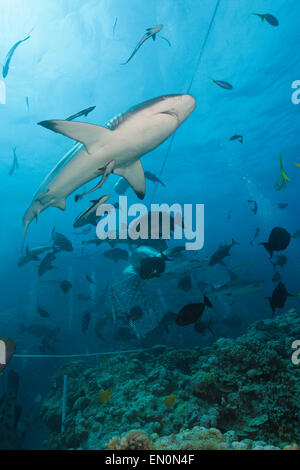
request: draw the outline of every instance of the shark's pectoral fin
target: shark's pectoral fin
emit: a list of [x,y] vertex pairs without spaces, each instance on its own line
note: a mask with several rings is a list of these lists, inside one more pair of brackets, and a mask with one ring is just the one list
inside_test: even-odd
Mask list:
[[136,160],[135,162],[125,167],[120,167],[114,170],[113,173],[118,175],[126,179],[129,184],[133,189],[139,198],[143,199],[145,195],[145,180],[144,171],[140,160]]
[[112,131],[104,127],[86,123],[69,121],[59,120],[49,120],[40,122],[38,124],[53,131],[64,135],[83,144],[88,152],[91,153],[93,146],[98,143],[103,144],[106,140],[110,138]]

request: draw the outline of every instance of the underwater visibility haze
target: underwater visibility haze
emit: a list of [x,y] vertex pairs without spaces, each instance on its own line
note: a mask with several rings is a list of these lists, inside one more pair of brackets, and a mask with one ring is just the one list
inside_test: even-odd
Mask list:
[[111,0],[0,0],[0,58],[1,180],[0,189],[2,228],[0,234],[0,450],[65,450],[69,449],[108,450],[300,450],[300,289],[299,266],[300,231],[299,208],[300,161],[299,142],[300,83],[298,46],[300,5],[292,0]]

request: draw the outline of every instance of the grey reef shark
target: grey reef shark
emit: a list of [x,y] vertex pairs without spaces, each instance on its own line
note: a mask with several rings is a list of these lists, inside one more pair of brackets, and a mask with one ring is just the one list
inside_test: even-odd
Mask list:
[[196,105],[194,97],[188,94],[170,94],[145,101],[110,120],[104,127],[92,124],[62,120],[49,120],[40,122],[39,125],[77,141],[75,145],[57,164],[46,178],[35,195],[23,218],[24,231],[22,247],[29,224],[35,219],[37,220],[41,212],[52,206],[65,211],[67,197],[79,188],[95,178],[102,177],[95,187],[77,197],[77,199],[101,187],[111,173],[118,175],[126,179],[139,198],[143,199],[145,195],[145,177],[140,158],[157,147],[175,132],[178,128],[192,113]]

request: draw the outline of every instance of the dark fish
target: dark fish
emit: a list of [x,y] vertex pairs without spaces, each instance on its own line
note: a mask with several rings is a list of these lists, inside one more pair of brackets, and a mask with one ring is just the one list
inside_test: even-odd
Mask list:
[[138,271],[141,278],[145,280],[148,280],[155,277],[159,277],[165,270],[165,261],[169,260],[166,256],[162,254],[160,257],[149,257],[145,258],[141,261],[140,266]]
[[291,237],[290,233],[285,230],[284,228],[276,227],[271,231],[271,233],[267,242],[260,243],[261,246],[262,244],[269,253],[271,258],[272,258],[274,250],[275,251],[281,251],[285,250],[288,246],[290,242]]
[[216,336],[215,335],[211,327],[211,320],[207,323],[202,322],[201,319],[199,320],[197,320],[194,325],[194,329],[198,334],[203,335],[205,334],[207,330],[214,336]]
[[7,74],[8,75],[10,63],[11,60],[15,51],[20,44],[24,42],[30,38],[30,35],[26,37],[26,38],[15,43],[13,47],[11,48],[7,54],[5,64],[3,67],[3,78],[6,78]]
[[102,340],[100,341],[105,341],[105,340],[102,333],[103,322],[100,318],[96,323],[94,330],[96,335],[97,335],[98,339]]
[[7,338],[0,338],[0,341],[4,342],[5,344],[6,363],[5,364],[1,364],[0,362],[0,375],[9,362],[15,352],[16,346],[14,342],[11,339]]
[[159,183],[160,184],[164,187],[165,187],[165,185],[156,175],[149,171],[145,171],[144,174],[146,179],[150,180],[150,181]]
[[89,327],[91,319],[91,315],[90,312],[86,312],[83,316],[82,319],[81,332],[85,334]]
[[272,282],[277,282],[281,280],[281,276],[279,272],[275,272],[275,273],[272,278]]
[[163,317],[161,321],[159,322],[158,327],[159,330],[163,329],[165,332],[169,334],[169,326],[174,324],[175,320],[176,322],[177,314],[172,312],[168,311]]
[[279,25],[279,20],[278,22],[277,18],[270,14],[265,14],[251,13],[254,15],[260,17],[262,22],[264,22],[265,19],[270,25],[275,26],[275,27]]
[[213,82],[214,83],[218,85],[220,87],[227,90],[232,90],[233,88],[233,86],[229,83],[225,81],[217,80],[212,80]]
[[250,242],[250,243],[252,246],[254,242],[258,236],[260,232],[260,228],[257,227],[255,231],[254,237],[253,238]]
[[47,271],[54,269],[58,269],[52,265],[52,261],[53,261],[56,259],[55,252],[50,252],[49,254],[48,252],[42,260],[39,266],[38,273],[40,277],[44,275]]
[[29,112],[29,98],[27,95],[26,99],[26,103],[27,109]]
[[227,219],[230,220],[231,220],[232,211],[230,210],[228,213]]
[[184,277],[178,282],[178,288],[186,292],[190,290],[192,288],[192,284],[191,277],[188,275]]
[[115,248],[108,250],[103,253],[103,256],[112,260],[115,262],[117,262],[121,260],[123,260],[127,261],[128,259],[128,252],[125,250],[118,248]]
[[67,294],[70,290],[72,287],[72,282],[71,284],[68,280],[64,280],[60,282],[60,286],[62,291],[63,291],[64,294]]
[[163,27],[163,25],[158,25],[152,28],[147,28],[146,33],[139,42],[130,56],[127,61],[121,64],[122,65],[124,65],[128,63],[134,56],[140,48],[145,41],[151,37],[154,41],[156,38],[156,34],[161,31],[161,30]]
[[277,258],[276,265],[281,266],[279,267],[283,268],[287,262],[287,260],[288,260],[286,256],[282,254],[283,255],[278,255]]
[[73,251],[73,247],[71,242],[62,234],[58,232],[55,231],[55,226],[52,231],[52,233],[51,240],[52,240],[55,247],[62,251],[66,251],[68,252]]
[[44,318],[49,318],[50,316],[50,314],[40,306],[39,302],[37,305],[37,310],[40,316]]
[[288,293],[288,292],[285,286],[282,282],[279,282],[279,283],[273,292],[272,297],[268,298],[270,305],[274,315],[276,308],[281,309],[283,308],[287,299],[287,297],[293,297],[293,295]]
[[248,200],[248,201],[250,204],[253,203],[253,207],[250,210],[255,214],[257,214],[258,210],[258,205],[256,201],[252,200]]
[[230,141],[238,140],[241,143],[243,143],[243,136],[238,134],[236,134],[229,138]]
[[288,203],[278,203],[278,208],[282,210],[286,209],[288,207]]
[[117,25],[118,19],[119,18],[116,18],[113,26],[113,36],[115,34],[115,30]]
[[95,285],[96,285],[96,284],[91,277],[87,274],[86,277],[87,281],[92,284]]
[[13,148],[13,161],[12,166],[9,172],[9,176],[11,176],[15,171],[15,170],[19,168],[18,158],[17,157],[16,148]]
[[129,314],[126,316],[128,316],[128,320],[135,321],[136,321],[142,318],[143,314],[144,314],[142,308],[138,306],[135,306],[131,308]]
[[89,113],[91,113],[96,107],[97,106],[94,106],[87,108],[73,115],[72,115],[65,119],[67,121],[72,121],[77,118],[83,116],[87,117]]
[[235,245],[239,245],[240,244],[233,239],[232,238],[232,243],[228,246],[225,242],[225,245],[220,244],[219,248],[218,249],[211,257],[208,264],[210,266],[214,266],[214,265],[219,263],[225,266],[224,262],[223,261],[224,258],[230,256],[230,252],[231,248]]
[[203,313],[206,306],[211,308],[213,307],[209,299],[205,296],[204,297],[204,302],[202,303],[195,303],[189,304],[182,308],[178,314],[175,322],[179,326],[186,326],[190,324],[195,323],[200,317]]

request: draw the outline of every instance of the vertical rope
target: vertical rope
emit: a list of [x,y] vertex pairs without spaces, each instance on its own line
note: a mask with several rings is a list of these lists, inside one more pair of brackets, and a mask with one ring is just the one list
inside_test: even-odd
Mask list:
[[[198,56],[195,69],[188,87],[185,93],[189,93],[192,87],[195,79],[196,74],[200,65],[201,61],[208,39],[213,26],[219,5],[221,0],[217,0],[215,8],[207,31],[202,45]],[[162,164],[158,178],[161,179],[162,175],[168,159],[173,143],[175,138],[176,132],[172,134],[172,135]],[[157,192],[158,184],[156,181],[154,189],[152,195],[151,200],[152,202]]]

